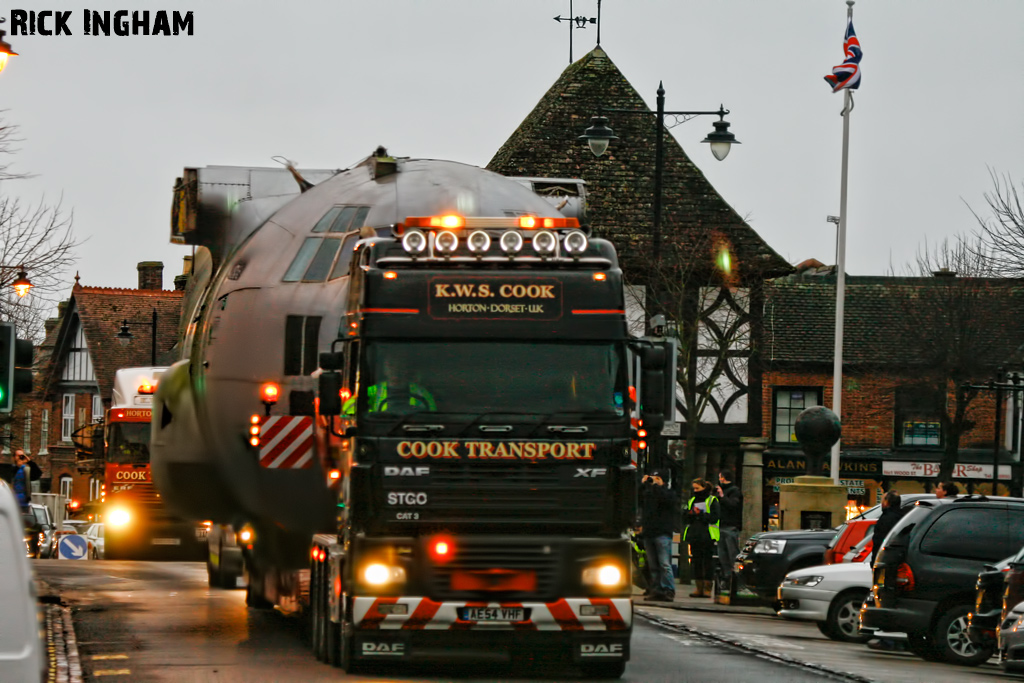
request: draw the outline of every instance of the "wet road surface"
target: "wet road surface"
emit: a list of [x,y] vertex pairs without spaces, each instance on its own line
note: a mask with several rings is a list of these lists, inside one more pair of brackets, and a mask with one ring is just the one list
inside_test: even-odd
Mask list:
[[[310,651],[301,619],[270,611],[251,610],[244,605],[244,590],[208,589],[204,564],[184,563],[49,560],[34,562],[39,578],[72,607],[81,659],[87,681],[127,681],[143,683],[250,683],[280,681],[555,681],[580,680],[579,672],[562,662],[538,662],[524,666],[481,666],[401,668],[389,667],[351,676],[317,661]],[[632,657],[622,680],[638,682],[673,681],[699,683],[730,681],[782,681],[800,683],[823,680],[821,674],[767,660],[699,637],[665,630],[638,619],[632,641]]]

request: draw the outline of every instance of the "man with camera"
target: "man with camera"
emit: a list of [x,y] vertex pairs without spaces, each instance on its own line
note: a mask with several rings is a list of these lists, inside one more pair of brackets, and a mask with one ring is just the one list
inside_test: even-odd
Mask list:
[[645,598],[654,601],[673,601],[675,596],[675,582],[671,565],[671,547],[679,501],[678,492],[670,488],[667,481],[670,473],[664,469],[654,469],[642,478],[640,495],[642,528],[641,537],[643,538],[649,567],[649,584]]
[[735,485],[732,470],[723,470],[719,475],[719,484],[716,488],[716,493],[719,500],[721,516],[720,531],[720,537],[717,543],[717,552],[720,569],[720,576],[726,583],[722,590],[727,590],[729,578],[733,573],[733,565],[739,552],[739,536],[741,525],[743,500],[742,491]]

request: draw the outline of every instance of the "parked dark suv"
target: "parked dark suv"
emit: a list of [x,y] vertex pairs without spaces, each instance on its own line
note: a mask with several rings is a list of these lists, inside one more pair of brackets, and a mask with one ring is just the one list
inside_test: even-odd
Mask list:
[[1024,545],[1024,499],[999,497],[967,496],[954,499],[920,501],[903,517],[888,536],[874,566],[872,594],[861,609],[861,629],[908,633],[908,648],[927,660],[943,660],[959,664],[976,665],[987,660],[993,653],[993,647],[974,643],[968,635],[968,615],[974,606],[976,577],[986,564],[1000,561]]

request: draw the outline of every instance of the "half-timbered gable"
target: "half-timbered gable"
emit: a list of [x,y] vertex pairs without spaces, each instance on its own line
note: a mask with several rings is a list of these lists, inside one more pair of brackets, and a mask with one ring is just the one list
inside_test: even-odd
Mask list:
[[[761,372],[758,355],[764,279],[790,272],[793,268],[772,249],[715,190],[671,134],[664,135],[661,247],[654,255],[652,229],[657,120],[639,94],[601,48],[597,48],[567,68],[488,163],[488,169],[510,176],[581,178],[586,181],[586,221],[596,235],[610,239],[617,248],[627,284],[627,314],[633,331],[643,334],[642,321],[659,312],[676,324],[681,345],[679,376],[686,382],[677,388],[678,419],[698,422],[700,440],[730,449],[740,437],[760,435],[761,411]],[[606,113],[619,139],[598,159],[578,139],[602,108],[636,110],[650,116]]]

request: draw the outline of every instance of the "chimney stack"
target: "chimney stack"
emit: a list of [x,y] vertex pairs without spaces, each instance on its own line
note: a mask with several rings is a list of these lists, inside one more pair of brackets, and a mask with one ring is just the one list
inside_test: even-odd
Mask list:
[[141,262],[137,264],[138,276],[138,289],[143,290],[162,290],[163,286],[163,281],[162,276],[163,266],[163,262]]
[[52,331],[60,322],[60,318],[49,318],[45,320],[44,325],[45,335],[48,336]]

